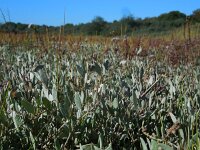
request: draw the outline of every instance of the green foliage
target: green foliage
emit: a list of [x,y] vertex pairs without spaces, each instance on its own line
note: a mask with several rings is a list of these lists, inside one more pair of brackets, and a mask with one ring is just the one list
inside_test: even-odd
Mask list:
[[171,21],[179,19],[186,19],[186,15],[178,11],[171,11],[171,12],[163,14],[161,14],[158,18],[159,21]]
[[193,21],[196,22],[200,22],[200,9],[198,9],[192,12],[194,13],[191,15]]
[[92,34],[94,35],[100,35],[100,34],[104,29],[107,22],[105,21],[103,21],[105,20],[101,17],[98,16],[94,18],[91,23],[91,32],[96,32],[94,33]]
[[0,149],[6,149],[105,149],[109,150],[114,149],[179,149],[199,149],[200,109],[199,66],[180,66],[175,68],[170,66],[164,68],[166,62],[157,62],[157,64],[152,64],[148,57],[144,59],[138,56],[125,60],[111,49],[107,54],[103,55],[102,50],[103,46],[100,45],[97,51],[97,44],[86,44],[83,42],[78,52],[73,55],[70,52],[62,55],[61,59],[57,59],[54,51],[50,49],[49,52],[44,53],[42,59],[36,56],[41,51],[36,49],[29,51],[23,50],[23,48],[10,49],[6,46],[0,47],[0,51],[3,61],[1,66],[3,71],[0,75],[3,79],[0,80]]

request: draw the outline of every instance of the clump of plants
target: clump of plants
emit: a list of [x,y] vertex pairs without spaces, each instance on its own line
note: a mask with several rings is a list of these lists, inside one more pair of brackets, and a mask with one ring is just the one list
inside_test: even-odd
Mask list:
[[[110,45],[109,50],[105,52],[105,45],[101,43],[90,43],[86,41],[79,41],[78,45],[69,44],[57,50],[50,46],[48,50],[42,53],[37,47],[27,50],[23,47],[15,47],[15,50],[9,45],[0,47],[1,62],[0,67],[0,147],[2,149],[108,149],[160,149],[200,149],[199,131],[200,127],[199,115],[200,105],[200,70],[199,65],[187,64],[174,66],[158,59],[158,53],[154,50],[155,58],[141,56],[143,50],[141,46],[137,48],[134,57],[125,58],[120,52],[122,46],[117,47],[120,51],[116,52],[116,45]],[[70,49],[76,47],[76,51]],[[59,46],[57,42],[54,46]]]

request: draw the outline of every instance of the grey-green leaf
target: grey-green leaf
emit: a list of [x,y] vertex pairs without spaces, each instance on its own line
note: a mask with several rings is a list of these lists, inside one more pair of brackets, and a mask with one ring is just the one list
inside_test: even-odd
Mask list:
[[35,112],[34,107],[30,102],[29,102],[26,100],[21,100],[21,104],[24,109],[28,112],[32,114],[34,114],[34,110]]
[[13,111],[12,118],[16,129],[19,131],[19,128],[22,124],[22,120],[18,114],[17,115],[15,111]]
[[173,122],[173,123],[177,123],[177,120],[173,113],[169,112],[169,114]]
[[105,150],[112,150],[112,145],[111,142]]
[[46,108],[49,110],[50,110],[52,109],[51,104],[51,103],[47,98],[43,98],[42,100],[43,104],[45,107]]
[[83,67],[79,65],[77,65],[77,69],[79,74],[84,78],[85,77],[85,73],[86,73]]
[[29,132],[32,145],[34,150],[36,149],[35,139],[34,138],[31,131]]
[[151,150],[157,150],[158,149],[158,145],[156,141],[154,140],[152,140],[151,143]]
[[101,68],[98,63],[95,62],[95,68],[94,68],[96,72],[100,75],[101,75]]
[[93,149],[93,144],[88,144],[84,145],[80,145],[80,149],[85,150],[93,150],[94,148]]
[[60,144],[57,138],[54,140],[55,148],[56,150],[60,150],[61,148]]
[[81,100],[80,96],[78,92],[75,92],[75,97],[74,97],[76,108],[77,106],[77,109],[81,110]]
[[119,104],[118,103],[118,99],[116,97],[113,101],[113,108],[117,109]]
[[0,123],[3,123],[5,126],[7,123],[7,118],[4,111],[2,110],[0,110]]
[[143,138],[140,137],[140,139],[142,146],[143,150],[148,150],[147,146]]
[[68,105],[67,107],[66,103],[60,103],[59,106],[61,112],[64,117],[67,117],[68,113],[67,114],[68,110]]
[[160,148],[164,150],[173,150],[173,148],[168,145],[161,143],[159,143],[158,146],[158,148]]

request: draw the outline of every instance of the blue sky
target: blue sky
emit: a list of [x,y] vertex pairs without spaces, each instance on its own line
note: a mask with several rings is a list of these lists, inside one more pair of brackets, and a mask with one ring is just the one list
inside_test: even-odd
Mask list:
[[[10,16],[11,21],[16,22],[38,24],[54,25],[55,26],[63,24],[64,13],[66,10],[66,23],[72,23],[76,24],[88,22],[92,20],[96,16],[102,16],[105,20],[110,21],[117,20],[121,18],[125,15],[131,14],[135,17],[145,18],[146,17],[158,16],[162,13],[168,12],[174,10],[178,10],[189,15],[196,9],[200,8],[200,0],[0,0],[0,8],[4,13],[6,17]],[[0,13],[0,22],[4,22],[3,21],[2,17]]]

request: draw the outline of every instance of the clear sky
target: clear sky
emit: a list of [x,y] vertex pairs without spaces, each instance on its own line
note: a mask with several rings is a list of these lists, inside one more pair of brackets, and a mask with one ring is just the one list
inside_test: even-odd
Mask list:
[[[142,18],[156,16],[160,15],[161,13],[165,13],[174,10],[178,10],[188,15],[192,13],[196,9],[200,8],[200,0],[0,0],[0,8],[4,13],[8,21],[10,16],[11,21],[15,22],[38,24],[43,25],[41,24],[52,25],[57,26],[63,24],[64,13],[66,10],[66,23],[71,23],[76,24],[88,22],[92,20],[95,16],[99,16],[103,17],[106,21],[110,21],[117,20],[121,18],[125,15],[131,14],[135,17],[139,17]],[[2,17],[0,13],[0,22],[4,22],[3,21]]]

